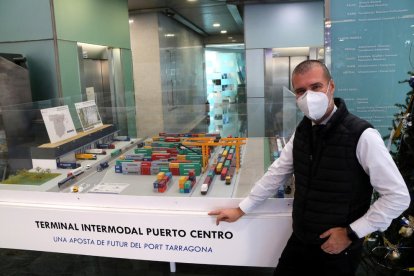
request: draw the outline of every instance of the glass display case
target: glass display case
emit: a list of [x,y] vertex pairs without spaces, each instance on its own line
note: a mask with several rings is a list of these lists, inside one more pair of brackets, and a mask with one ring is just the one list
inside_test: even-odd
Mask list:
[[[64,106],[65,102],[78,102],[79,99],[57,99],[49,101],[10,106],[7,110],[23,110],[36,115],[30,121],[35,137],[30,145],[32,167],[16,171],[10,171],[0,186],[0,218],[7,222],[1,231],[3,237],[0,247],[44,251],[161,261],[254,266],[274,266],[291,231],[291,211],[293,184],[287,183],[253,213],[245,216],[236,223],[216,225],[215,218],[207,214],[210,210],[236,206],[247,195],[254,184],[278,156],[289,137],[282,136],[283,130],[270,137],[248,137],[248,127],[246,122],[245,105],[227,103],[226,112],[227,120],[218,126],[214,120],[193,120],[192,125],[176,122],[167,126],[164,132],[148,137],[132,137],[120,132],[116,125],[103,122],[99,127],[84,131],[80,128],[75,106],[67,105],[77,131],[76,135],[58,142],[50,143],[45,126],[49,117],[41,117],[41,110]],[[291,105],[285,103],[284,112],[292,114]],[[178,107],[177,112],[189,110]],[[25,177],[15,179],[16,174]],[[192,115],[183,113],[179,117]]]

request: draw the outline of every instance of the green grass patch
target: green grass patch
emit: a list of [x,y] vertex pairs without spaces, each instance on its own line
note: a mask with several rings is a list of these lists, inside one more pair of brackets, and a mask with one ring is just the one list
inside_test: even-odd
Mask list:
[[1,182],[3,184],[14,184],[35,185],[40,185],[60,175],[59,173],[42,173],[30,172],[26,172],[23,174],[19,174],[11,176],[7,179],[6,180]]

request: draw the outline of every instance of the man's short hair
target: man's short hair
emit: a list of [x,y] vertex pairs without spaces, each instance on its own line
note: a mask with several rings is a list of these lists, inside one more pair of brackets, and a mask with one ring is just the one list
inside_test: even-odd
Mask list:
[[297,74],[303,74],[307,72],[313,68],[317,66],[318,66],[322,68],[324,73],[324,77],[328,80],[330,80],[332,78],[330,73],[326,65],[318,60],[305,60],[297,65],[294,70],[293,69],[292,76],[293,76]]

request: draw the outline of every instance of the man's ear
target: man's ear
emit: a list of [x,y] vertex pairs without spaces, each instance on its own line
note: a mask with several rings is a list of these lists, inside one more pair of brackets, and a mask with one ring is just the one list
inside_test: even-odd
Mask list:
[[333,79],[331,79],[330,86],[330,90],[333,96],[335,89],[335,84]]

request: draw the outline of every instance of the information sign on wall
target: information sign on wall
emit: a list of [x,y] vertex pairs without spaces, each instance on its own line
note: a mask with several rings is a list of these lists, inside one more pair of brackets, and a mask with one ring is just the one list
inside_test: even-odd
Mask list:
[[403,103],[406,95],[410,88],[405,84],[401,84],[397,82],[409,78],[407,71],[412,71],[414,30],[414,6],[412,0],[354,0],[340,1],[330,0],[331,29],[327,32],[331,38],[332,73],[336,86],[336,96],[344,98],[351,112],[369,121],[380,131],[382,135],[389,134],[389,129],[392,125],[393,115],[396,111],[395,103]]

